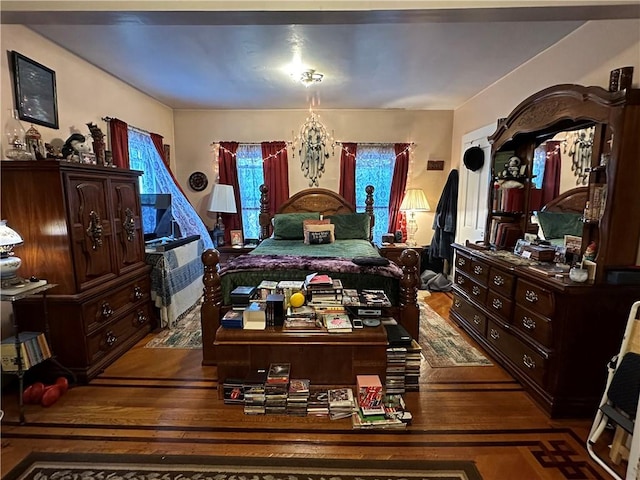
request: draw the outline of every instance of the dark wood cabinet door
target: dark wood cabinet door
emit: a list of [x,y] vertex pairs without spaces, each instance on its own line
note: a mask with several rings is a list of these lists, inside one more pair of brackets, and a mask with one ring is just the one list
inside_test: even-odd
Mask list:
[[69,227],[76,277],[76,286],[79,292],[95,287],[116,276],[116,272],[114,268],[114,252],[112,223],[107,194],[107,178],[70,173],[66,177],[67,201]]
[[115,243],[117,273],[122,274],[139,267],[143,264],[144,254],[144,241],[142,227],[142,221],[138,212],[140,212],[139,197],[137,189],[137,178],[111,179],[111,199],[113,207],[113,223]]

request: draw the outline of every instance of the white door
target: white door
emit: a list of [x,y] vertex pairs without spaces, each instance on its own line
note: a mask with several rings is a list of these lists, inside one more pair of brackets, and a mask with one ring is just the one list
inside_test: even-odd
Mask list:
[[491,151],[487,137],[495,132],[495,126],[487,126],[463,136],[462,140],[461,155],[469,148],[473,146],[480,146],[485,154],[485,161],[483,167],[476,171],[471,171],[465,167],[461,157],[460,162],[459,181],[458,212],[456,234],[456,242],[462,244],[467,240],[475,242],[483,239],[488,211],[488,191],[490,183],[491,165]]

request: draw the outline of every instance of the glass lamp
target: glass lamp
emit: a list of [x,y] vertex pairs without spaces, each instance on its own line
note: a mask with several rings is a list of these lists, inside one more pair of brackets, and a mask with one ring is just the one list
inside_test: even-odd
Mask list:
[[216,246],[224,246],[224,235],[225,227],[222,220],[222,213],[237,213],[236,205],[233,187],[230,185],[216,184],[211,195],[208,211],[214,212],[218,212],[217,221],[212,234],[212,239]]
[[418,229],[418,225],[415,219],[415,212],[424,211],[431,211],[430,207],[426,197],[422,189],[407,189],[400,207],[400,211],[404,211],[409,214],[409,218],[407,222],[407,235],[408,233],[407,245],[412,246],[416,246],[415,235]]
[[25,138],[26,133],[21,123],[18,118],[17,111],[11,110],[4,128],[4,134],[6,139],[4,155],[7,159],[16,160],[29,160],[33,159],[32,154],[26,149]]
[[23,239],[16,231],[7,226],[7,220],[0,220],[0,270],[1,288],[7,288],[22,283],[23,279],[17,276],[16,271],[21,267],[21,259],[12,252],[14,247],[23,244]]

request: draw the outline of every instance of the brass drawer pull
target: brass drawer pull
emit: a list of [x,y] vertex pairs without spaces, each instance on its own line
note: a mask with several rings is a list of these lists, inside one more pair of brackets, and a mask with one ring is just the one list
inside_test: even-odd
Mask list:
[[138,325],[142,325],[146,323],[147,322],[147,318],[144,312],[145,311],[139,310],[136,314],[136,321]]
[[100,218],[97,212],[92,210],[89,214],[89,224],[86,230],[86,233],[89,237],[91,241],[91,247],[94,251],[103,246],[103,241],[102,237],[103,233],[103,229]]
[[498,340],[500,336],[498,331],[497,330],[492,328],[490,332],[490,337],[494,340]]
[[125,208],[125,217],[123,221],[123,228],[126,234],[127,241],[133,242],[135,238],[135,223],[133,211],[129,208]]
[[101,315],[104,319],[108,319],[114,313],[112,308],[111,308],[109,303],[105,301],[105,302],[102,303],[101,308]]
[[493,283],[497,286],[501,286],[504,285],[505,281],[505,279],[500,275],[496,275],[493,279]]
[[458,308],[462,305],[461,304],[460,300],[456,299],[454,301],[454,305],[457,309]]
[[463,285],[465,280],[464,279],[463,277],[459,276],[457,280],[457,282],[459,285]]
[[523,326],[527,329],[532,330],[536,328],[536,324],[535,320],[529,317],[525,316],[523,316],[522,321]]
[[483,269],[482,266],[478,265],[476,265],[473,270],[473,272],[477,275],[479,275],[483,273]]
[[481,317],[480,319],[479,315],[475,314],[473,318],[473,322],[477,325],[479,325],[481,321]]
[[459,257],[457,262],[459,266],[464,266],[466,264],[466,260],[464,258],[460,257]]
[[494,298],[492,302],[492,306],[496,309],[499,310],[503,308],[503,304],[502,301],[497,298]]
[[536,365],[534,360],[529,356],[525,354],[523,356],[523,363],[527,368],[531,369],[535,369]]
[[537,302],[539,299],[537,295],[534,291],[528,290],[526,290],[525,295],[525,299],[530,302],[533,303]]
[[134,289],[133,297],[135,300],[139,300],[143,298],[144,295],[142,290],[141,287],[137,286],[135,286]]
[[479,287],[474,285],[472,288],[472,294],[476,296],[479,296],[481,293],[481,291]]
[[117,341],[117,337],[112,331],[108,331],[106,334],[105,339],[107,346],[112,347]]

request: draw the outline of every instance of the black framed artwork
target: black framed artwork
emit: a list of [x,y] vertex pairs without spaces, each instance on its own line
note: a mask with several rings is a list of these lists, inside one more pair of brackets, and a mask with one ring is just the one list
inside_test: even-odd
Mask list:
[[59,129],[58,119],[55,72],[41,64],[24,56],[12,50],[11,55],[13,71],[15,103],[19,119],[36,124],[56,129]]

